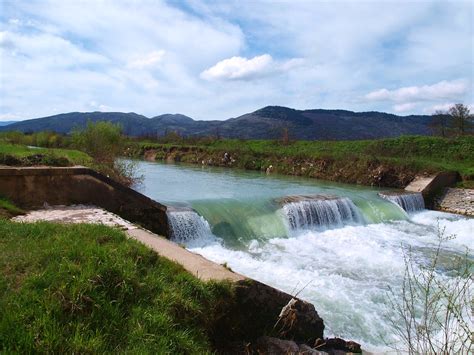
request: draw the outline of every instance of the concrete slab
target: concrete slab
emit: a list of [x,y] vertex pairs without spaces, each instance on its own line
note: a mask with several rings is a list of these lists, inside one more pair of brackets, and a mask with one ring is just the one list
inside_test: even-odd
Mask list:
[[432,182],[436,177],[436,175],[428,177],[418,177],[416,178],[407,186],[405,188],[406,191],[414,192],[418,192],[420,193],[424,191]]
[[233,282],[242,281],[246,279],[244,276],[233,272],[227,269],[223,266],[210,261],[199,255],[191,252],[173,242],[143,229],[132,229],[125,232],[131,237],[143,243],[158,253],[159,255],[176,262],[180,264],[189,272],[203,281],[210,281],[208,280],[220,281],[227,280]]

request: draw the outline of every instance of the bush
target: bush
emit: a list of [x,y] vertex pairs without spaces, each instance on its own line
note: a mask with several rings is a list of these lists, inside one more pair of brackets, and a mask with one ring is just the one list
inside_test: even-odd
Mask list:
[[71,143],[73,147],[86,153],[94,159],[94,163],[92,167],[127,186],[133,185],[139,179],[135,174],[136,169],[133,165],[118,159],[123,153],[127,141],[126,137],[121,134],[121,129],[120,125],[105,121],[100,121],[95,123],[89,122],[84,130],[76,129],[72,132]]

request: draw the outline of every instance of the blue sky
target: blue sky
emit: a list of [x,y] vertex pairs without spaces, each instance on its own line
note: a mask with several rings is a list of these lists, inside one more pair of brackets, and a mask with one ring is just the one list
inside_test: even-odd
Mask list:
[[267,105],[279,105],[297,108],[337,108],[358,111],[383,111],[401,114],[426,114],[445,109],[455,102],[462,102],[474,108],[474,34],[473,1],[256,1],[228,1],[76,0],[0,0],[0,120],[18,120],[75,111],[109,111],[136,112],[150,117],[164,113],[182,113],[197,119],[224,119],[237,116]]

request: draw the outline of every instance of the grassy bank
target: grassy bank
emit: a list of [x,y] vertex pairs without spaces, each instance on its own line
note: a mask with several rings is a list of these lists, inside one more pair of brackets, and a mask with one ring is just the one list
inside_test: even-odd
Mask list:
[[230,287],[223,284],[204,284],[193,277],[177,265],[159,256],[139,243],[129,239],[121,231],[98,225],[60,225],[48,223],[20,224],[0,218],[0,346],[0,352],[83,353],[121,352],[142,353],[207,353],[212,351],[211,339],[214,329],[215,320],[220,317],[226,301],[230,298]]
[[[157,160],[163,159],[202,164],[229,166],[257,170],[265,170],[271,165],[273,171],[285,174],[306,176],[345,182],[372,185],[400,187],[406,185],[416,174],[443,171],[458,171],[467,185],[472,184],[474,177],[474,136],[450,138],[409,136],[392,139],[361,141],[298,141],[285,144],[281,142],[265,140],[255,141],[229,140],[179,140],[169,143],[137,142],[131,148],[132,154],[143,155],[153,153]],[[223,159],[225,151],[231,155],[231,162]]]
[[54,148],[31,148],[27,146],[18,144],[13,144],[0,140],[0,165],[21,166],[46,165],[53,166],[89,165],[92,163],[92,159],[85,153],[75,150]]

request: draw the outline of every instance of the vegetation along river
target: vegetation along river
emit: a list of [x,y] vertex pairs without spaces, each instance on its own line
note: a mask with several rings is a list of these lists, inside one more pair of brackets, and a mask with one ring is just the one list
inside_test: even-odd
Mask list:
[[[218,263],[226,263],[232,270],[283,290],[313,303],[325,322],[327,335],[334,335],[361,342],[368,350],[377,351],[387,348],[386,342],[397,341],[390,319],[398,320],[388,297],[390,287],[400,299],[405,266],[402,248],[411,248],[416,264],[425,264],[436,248],[439,230],[444,230],[445,235],[455,234],[456,238],[445,243],[441,253],[441,272],[449,279],[449,260],[466,252],[466,246],[473,249],[474,220],[462,216],[426,210],[415,200],[405,200],[407,212],[394,202],[378,196],[380,189],[293,177],[267,175],[257,172],[150,162],[139,162],[139,169],[145,180],[137,189],[157,201],[175,207],[175,211],[169,213],[175,241],[183,244],[190,250]],[[315,195],[322,195],[317,199],[310,199]]]

